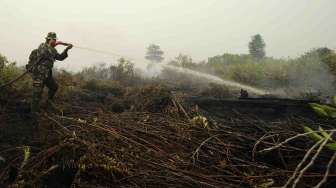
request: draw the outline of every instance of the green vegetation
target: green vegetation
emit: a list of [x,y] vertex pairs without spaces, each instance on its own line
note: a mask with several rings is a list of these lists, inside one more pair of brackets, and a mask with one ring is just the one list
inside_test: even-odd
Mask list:
[[139,79],[139,75],[136,71],[133,63],[123,58],[121,58],[118,63],[119,64],[115,65],[106,66],[106,64],[100,64],[96,66],[93,66],[85,68],[79,73],[85,80],[99,79],[100,80],[111,80],[125,83],[130,84],[134,83],[134,84],[138,83]]
[[164,52],[160,49],[160,46],[153,44],[152,44],[147,48],[147,52],[145,58],[153,63],[158,63],[163,61],[164,60],[163,56]]
[[[12,80],[23,73],[25,68],[21,67],[17,67],[16,62],[13,62],[9,61],[6,57],[0,54],[0,85],[2,85]],[[14,91],[17,93],[23,93],[30,92],[31,86],[31,80],[27,77],[22,78],[20,81],[0,92],[0,96],[5,97],[7,96]]]
[[[335,52],[327,48],[317,48],[306,53],[297,58],[285,59],[280,59],[269,57],[258,59],[251,55],[245,54],[224,54],[208,58],[208,62],[196,62],[189,56],[184,54],[180,54],[173,60],[169,62],[172,65],[178,66],[198,71],[212,74],[221,78],[236,81],[240,83],[266,89],[278,89],[283,90],[296,96],[309,95],[318,95],[321,93],[328,95],[332,95],[334,91],[334,82],[336,74],[336,56]],[[103,64],[86,68],[76,75],[86,81],[93,80],[109,80],[132,85],[136,85],[144,81],[140,77],[140,73],[135,68],[132,62],[120,58],[118,65],[107,66]],[[6,83],[22,73],[23,69],[16,66],[16,62],[10,62],[5,56],[0,56],[0,84]],[[25,78],[9,88],[20,91],[29,90],[31,86],[29,77],[23,77]],[[163,53],[158,45],[152,45],[148,49],[147,55],[160,51],[160,58]],[[185,80],[186,76],[173,74],[177,76],[171,79],[183,78]],[[161,77],[167,78],[171,72],[167,75],[165,70]],[[63,73],[59,76],[64,78],[66,72],[58,71]],[[184,86],[190,87],[188,83]],[[72,77],[68,74],[67,78]]]
[[292,89],[292,90],[296,89],[302,92],[328,93],[329,94],[333,92],[335,76],[336,76],[336,53],[327,48],[317,48],[310,51],[297,58],[287,59],[280,59],[269,57],[265,57],[261,59],[257,59],[251,55],[243,54],[227,54],[229,53],[208,58],[208,62],[194,62],[191,57],[181,54],[171,61],[170,64],[216,75],[222,78],[231,80],[265,89],[285,88],[289,90]]
[[336,142],[331,138],[330,137],[329,133],[326,131],[321,127],[319,127],[318,131],[314,131],[314,130],[306,126],[304,126],[304,131],[307,133],[312,133],[308,135],[315,141],[318,142],[324,139],[328,139],[331,143],[329,143],[325,145],[329,150],[336,151]]
[[265,47],[266,45],[263,39],[260,34],[258,34],[253,36],[252,35],[252,40],[250,41],[248,46],[249,48],[250,55],[257,59],[261,59],[265,57],[266,56]]

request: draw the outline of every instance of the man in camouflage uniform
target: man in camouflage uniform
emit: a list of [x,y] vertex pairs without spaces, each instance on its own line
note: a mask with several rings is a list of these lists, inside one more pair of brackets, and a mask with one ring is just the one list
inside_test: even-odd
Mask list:
[[68,50],[72,48],[72,46],[70,43],[60,55],[55,48],[56,44],[57,37],[55,32],[49,32],[46,38],[46,42],[41,44],[40,45],[37,50],[37,55],[38,61],[36,65],[31,70],[33,82],[33,90],[31,108],[32,112],[39,112],[40,107],[40,103],[42,96],[44,86],[48,87],[48,103],[51,104],[54,97],[58,88],[58,86],[52,75],[52,70],[55,60],[62,61],[68,57]]

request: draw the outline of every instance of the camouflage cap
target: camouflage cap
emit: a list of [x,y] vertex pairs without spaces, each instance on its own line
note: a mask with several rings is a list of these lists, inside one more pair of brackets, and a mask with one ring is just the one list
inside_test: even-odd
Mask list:
[[52,39],[57,40],[57,36],[55,32],[49,32],[47,35],[46,39]]

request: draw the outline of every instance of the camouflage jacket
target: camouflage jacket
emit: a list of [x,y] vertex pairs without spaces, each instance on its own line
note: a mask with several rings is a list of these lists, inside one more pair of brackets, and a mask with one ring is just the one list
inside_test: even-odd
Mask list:
[[67,58],[68,57],[67,50],[64,50],[60,55],[55,48],[46,43],[42,43],[38,48],[38,57],[41,58],[38,64],[40,66],[42,66],[49,69],[52,69],[54,64],[55,60],[61,61]]

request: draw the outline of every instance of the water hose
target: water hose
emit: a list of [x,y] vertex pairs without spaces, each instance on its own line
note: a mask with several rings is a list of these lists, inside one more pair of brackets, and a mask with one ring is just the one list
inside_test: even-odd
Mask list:
[[[94,49],[85,47],[77,46],[78,45],[73,45],[74,48],[90,51],[94,52],[108,55],[121,57],[125,57],[125,56],[115,53],[107,51]],[[4,88],[9,86],[13,84],[22,78],[31,70],[38,64],[36,62],[31,68],[27,70],[20,75],[16,77],[16,78],[2,85],[0,85],[0,90],[4,89]],[[69,46],[73,44],[63,42],[61,41],[57,41],[56,43],[56,47],[58,45]],[[128,58],[126,59],[132,60],[132,58]]]

